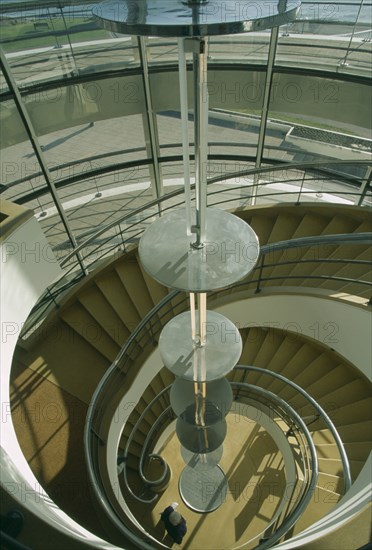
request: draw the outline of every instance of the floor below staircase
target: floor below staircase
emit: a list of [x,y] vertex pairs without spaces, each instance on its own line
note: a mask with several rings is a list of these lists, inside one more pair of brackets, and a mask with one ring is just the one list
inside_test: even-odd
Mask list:
[[12,372],[11,395],[13,424],[24,455],[41,487],[43,487],[55,503],[74,519],[90,531],[104,537],[90,494],[90,484],[85,464],[83,445],[84,424],[87,411],[87,405],[33,370],[14,363]]
[[[194,512],[183,503],[178,488],[178,479],[185,465],[180,453],[180,444],[174,432],[159,451],[172,470],[172,477],[168,488],[162,492],[154,505],[134,504],[130,507],[137,518],[149,533],[164,544],[172,546],[172,541],[166,533],[163,524],[160,520],[160,514],[171,502],[179,502],[178,510],[187,520],[188,531],[182,542],[182,549],[209,550],[229,549],[245,543],[263,531],[274,514],[285,491],[286,481],[283,459],[281,454],[269,433],[257,423],[235,413],[229,413],[227,417],[228,430],[224,445],[223,457],[219,463],[228,478],[228,488],[225,502],[213,512],[207,513]],[[205,499],[210,498],[209,493],[210,487],[201,487],[201,492],[205,491]],[[244,548],[252,548],[257,545],[258,540],[253,544],[244,546]]]

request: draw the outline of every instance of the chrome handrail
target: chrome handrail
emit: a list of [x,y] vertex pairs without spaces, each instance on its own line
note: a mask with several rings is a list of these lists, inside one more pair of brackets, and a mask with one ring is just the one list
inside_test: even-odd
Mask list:
[[[345,491],[351,486],[350,472],[346,455],[342,442],[334,425],[325,412],[308,393],[299,386],[281,375],[257,367],[246,367],[238,365],[236,368],[240,368],[244,370],[250,370],[260,372],[264,374],[270,374],[295,388],[300,393],[314,406],[324,419],[331,432],[334,437],[339,450],[345,473]],[[135,331],[136,335],[133,334],[133,340],[142,329],[146,326],[148,319],[144,319],[142,323],[142,328],[137,327],[138,330]],[[159,312],[159,303],[157,308],[153,308],[157,310],[149,312],[147,317],[151,318]],[[296,517],[290,516],[291,520],[297,521],[298,518],[296,514]],[[171,298],[167,296],[167,297],[162,300],[167,303]],[[278,538],[282,538],[283,534],[282,529],[279,533]],[[258,548],[265,548],[268,546],[262,546],[262,542]],[[162,394],[169,389],[167,388],[163,390]],[[345,461],[348,464],[345,471]],[[147,408],[147,411],[150,407],[150,403]],[[178,294],[174,290],[173,294]],[[273,542],[271,538],[270,540],[271,544]],[[84,449],[88,449],[87,445]],[[140,424],[138,421],[136,425]],[[161,395],[158,396],[160,399]],[[89,446],[89,441],[87,443]]]
[[[312,169],[319,171],[319,167],[323,165],[326,167],[334,164],[338,165],[342,164],[347,165],[354,164],[369,165],[371,161],[359,161],[358,163],[349,161],[337,161],[332,162],[319,160],[316,164],[311,162],[294,164],[288,163],[284,163],[274,166],[269,166],[258,168],[253,168],[216,176],[207,180],[207,185],[220,182],[228,178],[233,178],[251,175],[263,175],[267,173],[283,171],[283,170]],[[61,263],[62,266],[84,248],[103,234],[116,226],[120,225],[132,217],[143,212],[148,209],[163,203],[171,198],[184,194],[184,188],[173,190],[173,191],[150,201],[144,205],[133,210],[129,214],[125,214],[117,219],[111,222],[99,229],[87,239],[76,247],[72,252],[65,257]],[[207,194],[211,196],[225,192],[225,190],[218,190]],[[239,185],[233,186],[228,190],[239,190],[243,187]],[[271,183],[260,183],[261,186],[269,185]],[[192,184],[190,188],[194,189],[196,185]],[[281,195],[289,193],[280,192]],[[294,192],[298,196],[298,191]],[[175,208],[172,204],[171,208]]]
[[[91,403],[91,405],[88,410],[84,436],[84,446],[86,454],[88,469],[90,477],[96,481],[92,459],[89,452],[90,446],[90,432],[92,428],[93,420],[93,416],[95,408],[95,404],[100,394],[103,387],[110,376],[115,371],[126,352],[130,348],[131,344],[136,342],[136,339],[142,329],[144,329],[153,316],[160,312],[160,310],[179,294],[179,291],[174,291],[162,299],[144,318],[130,337],[118,355],[118,356],[112,365],[107,371],[95,390]],[[103,497],[98,488],[96,482],[93,482],[93,489],[97,492],[98,500],[102,502]],[[109,507],[106,502],[104,504],[106,511]]]
[[238,365],[234,368],[250,371],[249,370],[272,376],[290,385],[305,397],[317,411],[321,416],[330,431],[336,442],[342,463],[344,474],[344,492],[346,493],[350,488],[352,484],[351,478],[350,467],[346,452],[342,441],[333,422],[328,415],[312,396],[297,384],[294,382],[279,374],[260,367]]
[[[257,168],[251,168],[227,174],[222,174],[208,179],[208,185],[230,178],[251,175],[265,175],[286,170],[291,171],[302,170],[306,176],[307,171],[317,173],[322,172],[321,167],[327,168],[331,165],[366,165],[369,161],[345,161],[341,160],[327,161],[319,160],[316,164],[312,162],[293,163],[284,163]],[[182,187],[153,200],[132,211],[128,214],[124,214],[120,217],[97,230],[64,257],[60,264],[62,267],[88,246],[95,242],[101,235],[115,228],[119,228],[119,235],[122,235],[121,225],[133,217],[154,207],[158,207],[164,202],[183,194]],[[79,261],[76,261],[61,274],[40,298],[31,315],[45,304],[44,312],[54,300],[54,292],[59,296],[62,292],[58,285],[70,274],[74,277],[73,281],[78,282],[85,273],[72,274],[79,268]],[[89,265],[89,269],[98,265],[98,262],[107,257],[119,248],[115,243],[112,248],[105,251]],[[294,204],[299,204],[300,197],[297,190],[293,192],[283,191],[261,195],[261,197],[267,196],[284,195],[290,197],[294,195],[297,199]],[[142,224],[153,217],[155,213],[150,213],[139,221],[126,228],[127,232],[134,227]],[[88,259],[104,246],[100,243],[96,248],[84,256],[84,260]],[[145,229],[141,228],[137,235],[131,235],[128,240],[122,240],[123,247],[129,241],[140,236]],[[32,329],[34,322],[30,324],[26,322],[23,328],[23,334]],[[224,189],[208,192],[208,197],[224,193]],[[183,205],[183,200],[181,202],[162,209],[162,212]],[[235,198],[225,199],[212,205],[226,204],[237,199]],[[104,245],[114,240],[118,235],[109,235]],[[228,188],[230,192],[243,189],[241,185]],[[343,195],[348,194],[361,196],[360,191],[355,192],[342,192]],[[261,182],[258,186],[263,187],[273,182]],[[293,181],[289,179],[284,181]]]
[[[124,460],[124,469],[123,471],[125,483],[127,488],[133,497],[144,503],[148,504],[153,502],[157,499],[157,495],[150,499],[143,499],[135,494],[130,487],[127,477],[126,468],[126,462],[128,458],[130,445],[139,426],[148,412],[157,401],[165,394],[170,391],[170,385],[162,389],[157,396],[147,405],[134,425],[126,443],[125,449],[123,454]],[[148,434],[142,450],[140,458],[139,473],[142,481],[149,485],[156,485],[165,481],[169,471],[167,467],[165,468],[162,477],[154,483],[147,479],[144,473],[143,463],[144,461],[144,455],[147,449],[146,442],[151,433],[152,434],[158,421],[161,421],[164,411],[163,412],[152,427],[149,434]]]
[[[107,380],[116,369],[124,356],[130,348],[131,344],[136,342],[136,339],[138,335],[161,309],[168,304],[175,298],[181,294],[180,292],[175,290],[166,295],[142,320],[129,337],[125,344],[118,354],[113,363],[107,370],[98,385],[93,395],[91,403],[94,405],[94,403],[100,391],[100,388],[104,386]],[[361,240],[355,238],[355,234],[343,235],[343,240],[338,240],[338,245],[342,243],[346,244],[357,240],[359,244]],[[320,244],[330,237],[328,236],[320,236],[315,238],[311,241],[311,245]],[[250,280],[238,283],[231,288],[236,288],[259,281],[259,279],[255,280]],[[264,254],[271,251],[272,244],[262,246],[261,250],[263,255]],[[280,249],[283,250],[286,248],[286,241],[280,242]],[[226,291],[222,290],[210,294],[212,297]],[[302,239],[298,239],[298,244],[302,244]],[[372,283],[363,281],[362,283],[371,285]],[[361,282],[360,280],[351,280],[351,282]],[[184,298],[182,302],[186,304],[187,298]],[[370,237],[368,233],[367,242],[369,242]],[[283,277],[271,278],[274,279],[279,279]],[[323,276],[318,276],[318,278],[323,278]],[[345,278],[348,283],[350,280]],[[326,277],[331,279],[334,277]],[[303,274],[301,278],[305,277]],[[286,278],[289,276],[283,276]]]
[[304,512],[310,502],[317,483],[319,471],[318,470],[318,460],[314,444],[310,433],[305,423],[297,412],[291,406],[278,396],[268,390],[249,384],[239,383],[235,383],[236,386],[242,386],[265,397],[269,397],[280,403],[281,407],[294,417],[296,421],[305,435],[309,448],[311,457],[312,467],[308,490],[302,496],[297,507],[289,514],[279,528],[272,534],[268,540],[260,543],[256,548],[262,550],[269,548],[291,529]]
[[[332,244],[336,246],[346,244],[372,244],[372,233],[366,232],[361,233],[326,235],[311,237],[305,237],[264,245],[261,247],[260,254],[261,261],[267,254],[291,248],[301,248],[319,245]],[[270,264],[260,267],[258,264],[253,271],[259,270],[260,274],[258,279],[251,279],[233,286],[244,286],[245,284],[257,282],[259,284],[264,281],[297,278],[305,278],[304,274],[298,277],[287,275],[280,277],[276,277],[262,278],[262,269],[272,266]],[[32,311],[35,312],[41,307],[46,304],[44,311],[50,303],[54,302],[58,306],[55,300],[55,296],[49,287]],[[349,283],[354,282],[362,285],[371,286],[370,281],[364,281],[360,279],[356,280],[344,277],[330,276],[319,276],[306,276],[306,278],[322,279],[323,278],[341,281]],[[312,260],[306,260],[307,262],[320,263],[345,262],[363,264],[368,264],[368,260],[350,260],[337,259],[320,258]],[[68,290],[73,286],[74,280],[70,283],[66,283],[62,289],[58,286],[55,291],[56,296],[63,292],[64,287]],[[30,324],[26,322],[23,328],[23,334],[31,331],[33,326],[38,320],[38,318]],[[274,264],[277,266],[289,264],[292,262],[288,261]],[[78,273],[76,283],[82,279],[82,274]]]
[[[231,386],[249,391],[251,393],[255,393],[264,398],[264,402],[276,405],[271,410],[275,413],[289,425],[290,423],[295,425],[299,431],[305,435],[306,442],[310,452],[311,467],[308,468],[311,473],[308,479],[306,477],[303,483],[304,487],[302,494],[297,497],[293,507],[281,526],[285,524],[285,531],[281,528],[279,539],[292,527],[294,523],[304,512],[312,496],[315,489],[318,477],[318,462],[315,447],[306,424],[299,414],[287,403],[281,398],[275,394],[263,388],[246,383],[232,381]],[[129,449],[134,436],[139,426],[147,413],[152,407],[164,394],[169,392],[171,385],[164,388],[147,406],[133,427],[125,448],[124,457],[124,467],[123,474],[126,488],[133,497],[140,502],[145,503],[151,503],[158,499],[158,495],[154,495],[151,499],[145,499],[135,494],[129,485],[126,473],[126,466]],[[155,426],[152,426],[143,445],[143,449],[139,458],[140,466],[139,470],[141,478],[146,485],[150,485],[145,477],[141,475],[141,469],[148,446],[148,441],[152,436]],[[172,406],[168,405],[157,420],[161,423],[164,416],[168,416]],[[274,540],[276,531],[270,535],[270,541]],[[163,475],[165,481],[167,469],[167,467]],[[272,522],[276,521],[277,517],[273,516]],[[255,401],[249,394],[249,399]],[[271,525],[271,521],[265,529],[265,530]],[[303,456],[307,456],[306,452]],[[257,548],[261,548],[260,544]],[[244,543],[245,544],[253,539]]]

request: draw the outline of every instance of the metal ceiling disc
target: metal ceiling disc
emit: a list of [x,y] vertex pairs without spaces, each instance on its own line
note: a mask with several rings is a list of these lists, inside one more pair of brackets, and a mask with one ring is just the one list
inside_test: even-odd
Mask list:
[[190,245],[195,241],[195,235],[187,236],[186,231],[186,216],[185,211],[180,209],[174,210],[158,219],[144,232],[139,245],[139,254],[143,267],[151,277],[167,287],[188,292],[206,292],[231,286],[249,274],[255,266],[259,255],[259,244],[257,236],[251,227],[244,221],[234,215],[222,210],[207,208],[206,213],[206,241],[203,248],[197,249]]
[[242,341],[239,331],[232,322],[221,314],[211,311],[207,311],[206,332],[206,344],[202,347],[194,347],[191,334],[191,324],[190,311],[178,315],[168,322],[162,331],[159,340],[159,351],[164,364],[175,376],[190,380],[202,382],[215,380],[224,376],[234,368],[240,358],[242,350]]
[[206,2],[188,2],[184,0],[110,0],[93,7],[93,13],[103,27],[110,31],[129,35],[171,37],[200,37],[244,33],[272,28],[295,20],[300,6],[300,0],[266,0],[262,2],[256,2],[244,0],[235,0],[231,2],[224,0],[210,0]]
[[179,479],[179,493],[185,505],[195,512],[205,513],[214,511],[225,502],[227,495],[227,489],[228,485],[226,476],[220,466],[216,466],[210,469],[196,466],[192,467],[186,466],[182,472]]

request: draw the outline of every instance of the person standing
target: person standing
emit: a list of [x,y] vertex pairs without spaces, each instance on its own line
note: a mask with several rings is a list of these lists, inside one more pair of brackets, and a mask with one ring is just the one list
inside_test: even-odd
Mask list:
[[184,536],[187,532],[186,521],[179,512],[175,511],[179,503],[173,503],[166,508],[161,514],[161,519],[164,523],[167,532],[171,537],[177,544],[181,544]]

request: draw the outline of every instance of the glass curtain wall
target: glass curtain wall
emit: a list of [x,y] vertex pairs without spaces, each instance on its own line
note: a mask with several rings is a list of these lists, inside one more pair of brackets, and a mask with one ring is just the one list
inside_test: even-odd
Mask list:
[[[136,234],[130,221],[125,220],[120,228],[114,227],[115,221],[141,207],[155,197],[181,188],[183,171],[177,65],[178,49],[176,39],[144,39],[142,57],[137,38],[111,33],[99,27],[91,13],[92,6],[98,3],[79,0],[63,3],[49,1],[36,5],[30,1],[14,2],[4,0],[1,4],[1,46],[21,94],[47,166],[77,243],[81,243],[99,227],[114,224],[108,233],[119,247],[123,228]],[[314,2],[303,2],[298,20],[279,29],[272,76],[267,80],[270,32],[210,38],[208,57],[209,127],[208,176],[211,181],[209,204],[226,208],[281,199],[289,192],[294,198],[301,189],[309,189],[308,200],[332,200],[338,194],[345,203],[356,203],[355,188],[364,187],[369,198],[371,104],[369,84],[371,49],[371,1]],[[0,75],[2,172],[1,191],[4,197],[32,208],[61,258],[71,249],[66,233],[5,79]],[[266,174],[260,178],[246,173],[259,166],[268,167],[279,162],[292,163],[295,168]],[[306,174],[295,166],[314,162],[319,172]],[[193,143],[193,119],[189,114],[189,140]],[[155,180],[154,159],[158,163],[161,182]],[[191,107],[192,91],[190,67],[189,72],[189,98]],[[270,90],[267,104],[264,95],[268,86]],[[142,214],[138,211],[133,218],[140,221]],[[149,67],[143,67],[143,52]],[[258,137],[264,132],[263,143]]]

